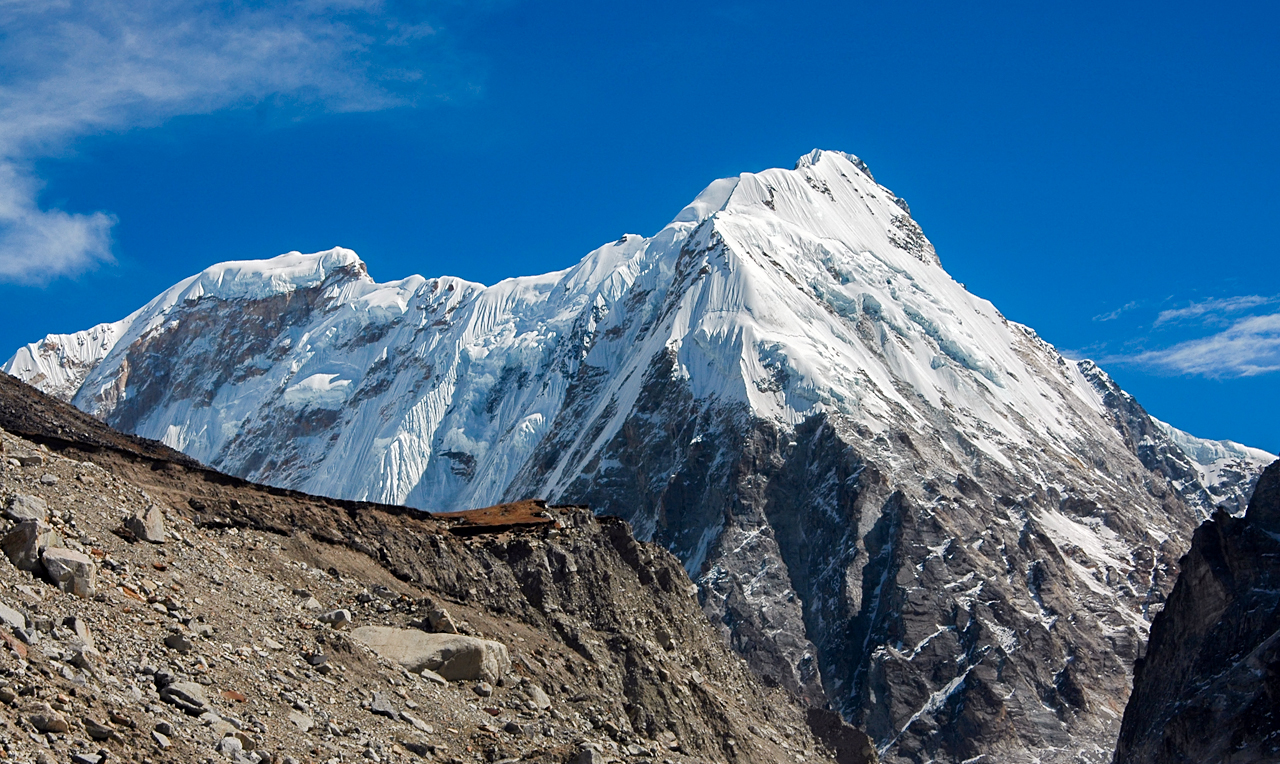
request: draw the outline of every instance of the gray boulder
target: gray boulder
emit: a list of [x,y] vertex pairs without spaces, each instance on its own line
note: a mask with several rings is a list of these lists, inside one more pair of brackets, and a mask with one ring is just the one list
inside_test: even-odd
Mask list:
[[400,665],[410,672],[433,671],[449,681],[466,681],[481,680],[494,682],[510,670],[510,659],[506,646],[498,642],[460,635],[423,632],[419,630],[377,626],[366,626],[353,630],[352,636],[382,657]]
[[27,520],[38,520],[47,523],[48,517],[48,506],[45,500],[39,497],[25,494],[17,494],[7,498],[5,510],[5,516],[14,521],[19,522]]
[[68,731],[69,725],[64,716],[55,710],[47,703],[40,703],[28,717],[28,721],[40,732],[53,733],[64,733]]
[[419,731],[425,734],[433,734],[435,730],[431,725],[427,724],[420,719],[404,711],[399,711],[399,718],[403,721],[409,724]]
[[222,737],[216,746],[216,750],[229,758],[235,758],[243,752],[243,744],[239,739],[233,736]]
[[457,634],[459,630],[448,611],[442,606],[432,601],[431,607],[427,615],[426,622],[431,632]]
[[146,509],[137,511],[125,520],[125,527],[139,539],[149,543],[158,544],[165,543],[165,529],[163,515],[159,507],[152,505]]
[[159,693],[161,700],[177,707],[185,713],[191,716],[198,716],[208,708],[209,704],[201,685],[194,682],[177,682],[164,687]]
[[295,725],[300,731],[307,732],[314,726],[314,721],[311,716],[294,711],[288,713],[288,720]]
[[0,603],[0,624],[8,627],[12,629],[19,629],[26,628],[27,623],[26,618],[22,613],[3,603]]
[[50,577],[61,590],[85,598],[92,597],[96,592],[96,566],[90,557],[74,550],[57,548],[46,548],[41,556],[46,571]]
[[542,688],[536,684],[531,683],[526,686],[526,693],[530,701],[536,709],[545,711],[551,707],[552,703],[550,698]]
[[59,543],[57,535],[44,521],[32,519],[20,522],[0,542],[0,547],[11,562],[20,570],[35,571],[39,569],[42,551]]
[[87,623],[83,617],[73,615],[63,619],[63,626],[71,630],[74,634],[77,641],[86,646],[91,648],[95,646],[93,638]]
[[83,725],[86,732],[91,739],[99,742],[109,740],[115,734],[115,730],[108,724],[100,721],[91,717],[87,716],[83,718]]
[[389,698],[388,699],[384,693],[374,692],[369,710],[374,714],[386,717],[394,720],[399,717],[399,711]]
[[437,673],[429,669],[424,669],[420,672],[420,676],[425,680],[439,686],[447,686],[449,681]]
[[335,629],[341,629],[348,625],[352,622],[352,615],[349,610],[343,609],[337,609],[320,615],[316,618],[321,622],[331,626]]
[[181,633],[174,633],[165,637],[164,642],[165,646],[184,655],[190,653],[193,648],[193,643]]

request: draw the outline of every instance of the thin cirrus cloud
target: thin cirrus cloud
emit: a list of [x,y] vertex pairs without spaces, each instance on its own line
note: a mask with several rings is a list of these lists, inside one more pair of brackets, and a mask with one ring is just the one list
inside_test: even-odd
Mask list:
[[0,48],[0,67],[5,73],[0,89],[0,281],[40,285],[112,261],[111,230],[116,220],[109,212],[77,213],[41,208],[37,200],[43,184],[34,169],[36,160],[65,153],[78,137],[158,125],[175,116],[209,113],[283,96],[300,111],[357,112],[411,105],[423,98],[448,94],[432,61],[449,62],[436,30],[423,20],[398,13],[379,0],[291,0],[273,3],[217,2],[189,0],[0,0],[0,25],[6,41]]
[[1194,375],[1216,378],[1248,377],[1280,371],[1280,312],[1236,319],[1227,329],[1205,337],[1184,341],[1167,348],[1104,359],[1108,362],[1134,365],[1163,373]]
[[1092,320],[1099,322],[1105,322],[1117,319],[1126,312],[1134,309],[1140,306],[1139,301],[1132,301],[1110,312],[1094,316]]
[[1217,298],[1191,303],[1185,307],[1160,311],[1152,326],[1159,327],[1164,324],[1181,321],[1193,320],[1222,323],[1226,315],[1250,310],[1280,301],[1276,296],[1246,295],[1224,298]]

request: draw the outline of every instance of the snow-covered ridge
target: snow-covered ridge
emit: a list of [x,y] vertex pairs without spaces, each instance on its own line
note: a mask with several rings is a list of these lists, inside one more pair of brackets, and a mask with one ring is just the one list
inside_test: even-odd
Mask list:
[[1211,440],[1199,438],[1160,420],[1153,418],[1158,427],[1189,456],[1198,464],[1206,466],[1230,460],[1242,460],[1266,466],[1277,459],[1277,455],[1229,440]]
[[[87,377],[111,352],[123,338],[135,339],[139,333],[156,329],[156,322],[177,305],[206,297],[223,300],[256,300],[318,285],[338,269],[351,268],[364,275],[365,267],[354,251],[340,247],[313,254],[289,253],[265,260],[230,261],[215,265],[174,285],[139,310],[119,321],[102,324],[74,334],[53,334],[21,348],[0,369],[68,402],[76,395]],[[135,322],[140,324],[139,332],[132,332]]]
[[254,300],[299,289],[314,287],[322,283],[329,275],[342,268],[357,268],[364,273],[364,264],[354,251],[340,247],[313,254],[303,254],[295,251],[266,260],[229,261],[212,266],[183,284],[177,298],[181,300],[193,300],[206,297],[228,300]]
[[[1210,440],[1199,438],[1152,417],[1157,428],[1188,457],[1197,473],[1200,483],[1216,501],[1232,487],[1243,475],[1257,474],[1277,459],[1276,455],[1228,440]],[[1243,512],[1245,507],[1242,502],[1238,507],[1238,512]]]
[[84,379],[111,351],[132,323],[132,316],[121,321],[100,324],[89,329],[71,334],[50,334],[40,341],[23,346],[3,365],[3,371],[21,379],[49,394],[67,401],[72,399],[83,383]]
[[[378,401],[346,413],[332,437],[296,437],[291,467],[259,466],[249,476],[331,494],[452,509],[494,502],[504,494],[566,403],[564,396],[582,367],[599,370],[594,414],[602,425],[571,443],[577,458],[557,464],[540,490],[555,497],[620,429],[651,359],[673,351],[695,397],[744,404],[755,415],[790,427],[820,412],[850,417],[876,433],[894,424],[927,433],[940,410],[967,423],[965,437],[989,458],[1009,466],[1013,450],[1046,440],[1065,457],[1088,450],[1078,420],[1104,411],[1102,401],[1073,363],[950,278],[903,203],[850,154],[814,150],[789,170],[775,169],[714,181],[661,231],[650,238],[628,235],[589,254],[571,269],[485,286],[448,277],[375,283],[356,254],[348,249],[221,263],[177,284],[124,320],[72,335],[52,335],[19,351],[3,368],[110,421],[127,409],[132,429],[235,472],[236,451],[281,429],[267,422],[287,411],[340,410],[351,399]],[[189,310],[220,311],[232,322],[240,306],[316,288],[330,284],[309,324],[281,327],[252,358],[207,358],[207,340],[194,338],[181,348],[207,377],[188,381],[197,396],[150,388],[156,404],[140,411],[132,349],[176,335]],[[878,328],[871,338],[854,330],[865,318]],[[229,378],[211,370],[227,363],[243,367]],[[530,388],[504,389],[512,378],[537,381]],[[507,395],[499,405],[481,404],[499,393]]]
[[[161,440],[217,468],[252,480],[328,495],[451,511],[531,496],[592,506],[628,518],[637,532],[675,551],[701,583],[705,608],[755,665],[807,697],[867,716],[888,762],[904,740],[917,752],[951,735],[920,735],[912,720],[949,725],[947,708],[999,698],[1001,725],[981,745],[1025,745],[1036,750],[1009,762],[1078,762],[1063,734],[1084,734],[1101,755],[1116,735],[1106,710],[1121,700],[1150,615],[1163,601],[1195,523],[1219,502],[1239,507],[1268,454],[1159,426],[1094,363],[1076,363],[952,279],[903,203],[851,155],[815,150],[794,166],[714,181],[654,236],[624,235],[561,271],[485,285],[445,276],[376,283],[348,249],[222,264],[179,283],[127,318],[77,334],[53,335],[20,351],[3,367],[123,429]],[[1000,685],[975,666],[1000,660]]]

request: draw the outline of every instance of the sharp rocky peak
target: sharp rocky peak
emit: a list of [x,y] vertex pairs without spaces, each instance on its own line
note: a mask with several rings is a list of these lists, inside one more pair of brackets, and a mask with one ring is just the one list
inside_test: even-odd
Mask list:
[[868,728],[887,761],[960,761],[997,749],[1008,762],[1104,759],[1114,738],[1130,672],[1196,523],[1219,502],[1243,508],[1267,454],[1208,445],[1156,421],[1094,364],[1074,362],[950,278],[902,200],[874,181],[856,156],[816,150],[795,165],[714,181],[657,234],[607,243],[567,270],[482,285],[451,278],[373,282],[349,250],[216,267],[176,286],[121,322],[28,345],[3,367],[121,429],[153,438],[235,476],[314,493],[448,511],[531,497],[592,506],[631,521],[639,534],[672,550],[699,582],[703,608],[753,668],[819,705],[828,703]]

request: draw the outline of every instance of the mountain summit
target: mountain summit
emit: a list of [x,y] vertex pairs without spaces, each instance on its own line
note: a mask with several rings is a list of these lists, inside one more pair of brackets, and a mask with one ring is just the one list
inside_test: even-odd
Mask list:
[[1232,443],[1203,441],[1155,420],[1093,363],[1072,361],[951,279],[903,200],[876,182],[856,156],[815,150],[789,170],[776,169],[715,181],[652,238],[626,234],[563,271],[483,285],[449,277],[376,283],[349,249],[223,264],[185,280],[122,321],[28,345],[3,369],[126,431],[161,440],[218,469],[257,481],[333,496],[451,511],[529,497],[584,504],[631,521],[639,535],[671,548],[699,581],[703,605],[735,648],[761,673],[866,727],[887,761],[961,761],[985,753],[1007,762],[1108,761],[1133,666],[1197,523],[1219,505],[1242,510],[1269,454]]

